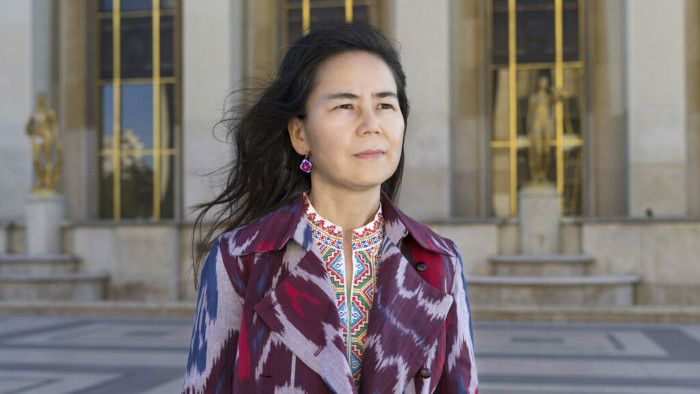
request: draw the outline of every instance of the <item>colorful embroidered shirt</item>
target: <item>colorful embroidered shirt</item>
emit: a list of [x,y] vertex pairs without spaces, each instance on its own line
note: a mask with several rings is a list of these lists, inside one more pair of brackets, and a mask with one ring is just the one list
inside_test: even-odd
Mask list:
[[[379,257],[384,236],[384,221],[380,206],[372,221],[362,227],[353,229],[352,246],[352,281],[346,284],[346,265],[343,244],[343,229],[317,214],[305,193],[304,202],[308,221],[315,244],[318,248],[330,277],[332,287],[335,291],[338,311],[349,362],[355,385],[359,388],[362,355],[365,346],[369,316],[375,289],[376,275],[379,265]],[[349,303],[346,294],[351,294]]]

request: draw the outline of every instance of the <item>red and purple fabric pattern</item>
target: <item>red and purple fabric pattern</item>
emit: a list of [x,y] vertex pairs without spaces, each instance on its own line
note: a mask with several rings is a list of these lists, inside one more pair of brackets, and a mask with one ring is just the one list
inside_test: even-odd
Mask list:
[[373,301],[370,312],[362,363],[360,388],[355,387],[337,308],[337,298],[324,263],[313,247],[313,237],[305,214],[303,196],[241,227],[218,237],[203,265],[184,383],[182,393],[479,393],[470,308],[460,255],[453,242],[436,234],[400,211],[386,195],[382,194],[382,209],[385,231],[380,256]]

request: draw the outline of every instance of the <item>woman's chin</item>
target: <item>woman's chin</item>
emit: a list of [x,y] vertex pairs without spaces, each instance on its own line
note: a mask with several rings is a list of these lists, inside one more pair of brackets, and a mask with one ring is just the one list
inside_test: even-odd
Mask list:
[[351,182],[352,186],[351,188],[357,190],[370,190],[381,186],[384,181],[389,177],[385,178],[360,178],[356,179]]

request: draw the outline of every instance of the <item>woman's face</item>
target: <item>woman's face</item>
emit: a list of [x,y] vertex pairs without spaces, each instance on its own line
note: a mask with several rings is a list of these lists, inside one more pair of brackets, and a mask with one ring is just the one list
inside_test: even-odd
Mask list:
[[306,116],[302,119],[294,118],[289,121],[289,132],[296,152],[303,155],[310,153],[310,160],[313,164],[311,178],[312,186],[321,182],[326,186],[361,191],[379,186],[395,172],[400,158],[405,123],[398,103],[396,83],[390,68],[379,56],[364,51],[350,51],[333,56],[319,65],[314,86],[306,102]]

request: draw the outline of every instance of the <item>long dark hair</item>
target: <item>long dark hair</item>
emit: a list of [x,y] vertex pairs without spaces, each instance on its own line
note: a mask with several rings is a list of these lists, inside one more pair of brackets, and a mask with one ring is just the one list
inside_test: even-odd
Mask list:
[[[406,79],[397,50],[387,38],[376,28],[364,22],[348,22],[316,29],[291,44],[286,53],[272,82],[262,90],[260,97],[247,107],[233,107],[221,122],[227,126],[229,138],[235,143],[235,156],[231,162],[221,169],[227,173],[226,188],[211,201],[195,205],[193,210],[200,211],[196,218],[192,235],[192,251],[195,287],[197,287],[197,275],[201,261],[213,242],[213,235],[232,230],[291,201],[310,188],[310,176],[298,169],[302,157],[293,149],[287,128],[289,118],[305,115],[305,104],[314,84],[319,65],[330,57],[347,51],[358,50],[370,52],[381,57],[392,71],[396,84],[399,104],[406,126],[410,106],[406,94]],[[403,171],[404,154],[402,145],[401,157],[395,173],[381,185],[381,190],[394,200],[398,195]],[[214,217],[214,221],[204,237],[195,244],[195,233],[201,233],[205,214],[215,207],[219,207]]]

